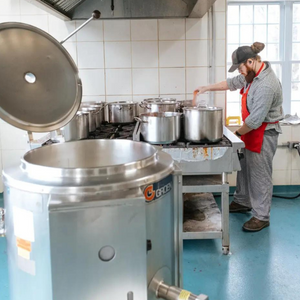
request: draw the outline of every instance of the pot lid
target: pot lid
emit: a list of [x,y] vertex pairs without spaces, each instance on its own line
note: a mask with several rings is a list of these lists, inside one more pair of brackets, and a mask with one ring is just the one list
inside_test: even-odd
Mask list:
[[176,99],[172,98],[151,98],[147,99],[144,99],[142,102],[142,103],[147,104],[157,104],[161,105],[176,104]]
[[196,106],[194,107],[184,107],[183,110],[190,110],[205,111],[220,111],[224,109],[220,107],[214,107],[200,106]]
[[127,101],[117,101],[108,103],[108,105],[124,105],[133,104],[137,104],[137,102],[129,100]]
[[0,118],[14,126],[28,131],[39,132],[43,132],[52,131],[62,127],[70,121],[76,113],[80,105],[82,94],[82,86],[81,81],[78,75],[78,69],[70,56],[63,46],[55,39],[44,31],[30,25],[14,22],[9,22],[0,24],[0,42],[1,46],[0,53],[1,58],[0,63]]

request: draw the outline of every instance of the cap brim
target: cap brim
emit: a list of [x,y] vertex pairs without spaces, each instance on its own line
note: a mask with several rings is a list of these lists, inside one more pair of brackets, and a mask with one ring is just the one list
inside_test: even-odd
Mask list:
[[240,64],[236,64],[232,65],[228,71],[229,72],[233,72],[238,69],[239,65]]

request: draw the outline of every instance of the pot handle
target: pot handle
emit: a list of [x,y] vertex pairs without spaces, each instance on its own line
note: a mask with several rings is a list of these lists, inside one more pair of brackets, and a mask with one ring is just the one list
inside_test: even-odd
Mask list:
[[198,104],[197,107],[200,108],[207,108],[208,107],[207,104]]
[[135,120],[140,123],[149,123],[147,121],[143,121],[142,119],[138,117],[134,117]]
[[142,103],[138,105],[141,107],[141,108],[151,110],[151,106],[149,106],[146,104],[145,104]]
[[120,105],[116,107],[120,110],[121,110],[124,108]]

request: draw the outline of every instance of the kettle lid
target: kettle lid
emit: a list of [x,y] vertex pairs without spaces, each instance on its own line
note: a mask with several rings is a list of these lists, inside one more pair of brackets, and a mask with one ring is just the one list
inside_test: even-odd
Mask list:
[[49,34],[31,25],[15,22],[0,23],[0,83],[0,118],[14,126],[28,131],[37,132],[43,132],[52,131],[62,127],[68,123],[74,116],[80,106],[82,95],[82,86],[77,67],[69,54],[63,46]]

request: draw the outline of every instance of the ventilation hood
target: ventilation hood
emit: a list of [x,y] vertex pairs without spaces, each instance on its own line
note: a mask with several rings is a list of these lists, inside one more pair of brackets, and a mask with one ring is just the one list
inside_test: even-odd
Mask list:
[[187,18],[185,17],[199,18],[203,17],[216,0],[26,0],[29,2],[65,20],[84,20],[90,18],[92,11],[97,10],[101,11],[101,19],[128,19],[151,18]]

